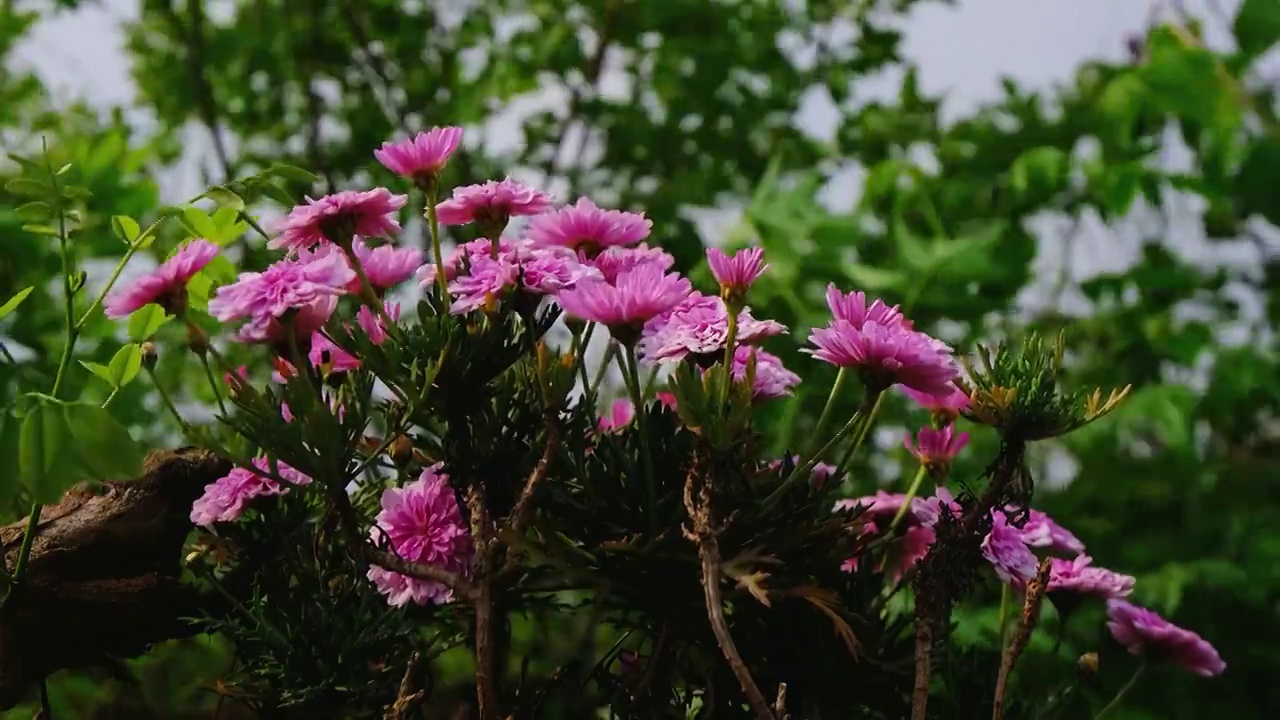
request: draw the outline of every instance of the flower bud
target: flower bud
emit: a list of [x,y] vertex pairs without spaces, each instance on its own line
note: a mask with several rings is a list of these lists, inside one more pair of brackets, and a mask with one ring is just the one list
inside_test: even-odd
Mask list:
[[1089,652],[1080,656],[1077,661],[1077,669],[1080,676],[1083,680],[1091,680],[1098,674],[1099,668],[1099,655],[1095,652]]
[[87,274],[83,269],[71,278],[71,290],[73,294],[83,288],[87,279]]
[[207,355],[209,347],[209,340],[207,334],[200,328],[192,323],[188,323],[187,328],[187,344],[189,349],[196,355],[202,358]]
[[140,348],[142,356],[142,364],[145,369],[150,370],[154,368],[158,359],[158,354],[156,345],[152,342],[148,341],[141,344]]
[[399,467],[404,467],[413,459],[413,446],[411,441],[407,435],[401,434],[394,439],[388,448],[388,452],[393,462]]

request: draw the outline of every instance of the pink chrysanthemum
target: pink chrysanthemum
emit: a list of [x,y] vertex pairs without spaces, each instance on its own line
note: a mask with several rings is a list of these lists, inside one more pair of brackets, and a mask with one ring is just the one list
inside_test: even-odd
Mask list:
[[337,297],[345,293],[355,274],[347,264],[341,253],[327,253],[306,261],[290,258],[279,260],[261,272],[242,273],[235,283],[219,288],[209,303],[209,313],[219,321],[247,318],[248,322],[238,332],[239,339],[252,342],[274,342],[284,337],[280,319],[292,313],[294,326],[300,337],[306,337],[326,321],[336,307]]
[[746,378],[749,359],[754,355],[755,359],[755,371],[753,397],[758,400],[775,399],[790,395],[793,389],[800,381],[800,377],[784,367],[780,358],[763,350],[749,346],[743,345],[736,347],[733,360],[732,374],[735,380],[742,381]]
[[981,544],[984,556],[991,564],[1002,581],[1025,583],[1031,580],[1037,572],[1038,561],[1035,555],[1023,540],[1021,531],[1009,524],[1003,512],[995,511],[992,514],[992,529]]
[[320,368],[327,366],[330,372],[344,372],[357,369],[361,363],[358,359],[337,345],[324,333],[317,331],[312,334],[308,359],[313,367]]
[[1131,593],[1135,583],[1134,577],[1091,565],[1092,559],[1086,555],[1080,555],[1071,560],[1052,558],[1048,590],[1051,594],[1059,592],[1095,596],[1110,599],[1125,597]]
[[1075,556],[1084,552],[1086,546],[1074,534],[1057,523],[1043,511],[1028,509],[1028,518],[1021,531],[1024,542],[1031,547],[1047,549],[1047,552]]
[[900,387],[901,392],[916,403],[922,408],[936,415],[941,415],[949,419],[953,419],[969,407],[969,396],[953,384],[945,394],[929,394],[904,386]]
[[[375,313],[367,306],[362,305],[357,312],[357,324],[366,334],[375,346],[379,346],[389,337],[381,317]],[[400,315],[400,303],[385,302],[384,310],[389,319],[394,323],[399,321]]]
[[[357,239],[353,244],[353,251],[371,285],[377,290],[385,290],[391,288],[412,277],[423,262],[423,254],[421,250],[411,247],[398,247],[386,244],[370,249],[363,240]],[[350,291],[357,292],[359,288],[358,277]]]
[[469,272],[458,277],[448,285],[449,293],[456,298],[449,308],[453,314],[464,314],[486,306],[500,298],[505,289],[515,286],[519,273],[519,266],[500,258],[495,260],[485,256],[475,259],[470,265]]
[[437,218],[441,225],[460,225],[474,223],[485,225],[504,226],[511,216],[535,215],[547,209],[551,203],[551,198],[545,194],[527,187],[516,181],[509,178],[500,181],[489,181],[479,184],[455,188],[451,198],[437,205]]
[[375,158],[384,166],[393,172],[416,182],[437,176],[461,142],[463,131],[459,126],[433,127],[430,131],[418,132],[414,137],[394,142],[384,142],[380,148],[374,151]]
[[608,413],[599,417],[596,429],[600,432],[607,432],[620,429],[631,423],[635,415],[635,407],[631,400],[621,397],[610,406]]
[[219,248],[216,244],[204,239],[195,239],[178,249],[176,253],[150,273],[134,281],[129,285],[114,290],[103,302],[104,314],[111,319],[124,317],[150,303],[155,303],[171,314],[178,314],[186,308],[186,284],[218,254]]
[[923,427],[918,431],[915,442],[909,434],[904,436],[904,446],[921,464],[931,468],[948,468],[951,462],[968,443],[969,434],[965,432],[955,433],[953,425],[947,425],[942,428]]
[[1151,610],[1141,608],[1119,599],[1108,600],[1108,627],[1117,641],[1135,655],[1144,655],[1154,662],[1168,662],[1182,667],[1198,675],[1207,677],[1218,675],[1225,671],[1226,665],[1215,648],[1198,634],[1170,623]]
[[[190,518],[194,525],[210,528],[216,522],[231,522],[240,518],[251,500],[263,496],[284,494],[289,490],[277,481],[258,473],[270,471],[271,465],[267,458],[253,459],[253,464],[258,471],[242,468],[235,468],[227,475],[206,486],[203,495],[193,503]],[[281,462],[277,462],[275,474],[292,485],[301,486],[311,483],[310,477]]]
[[526,233],[528,238],[536,245],[546,247],[563,247],[577,250],[581,248],[590,255],[603,248],[634,245],[649,235],[653,223],[642,214],[598,208],[590,199],[583,197],[574,204],[535,217],[530,221]]
[[817,358],[837,366],[857,368],[878,382],[888,385],[899,383],[924,392],[939,394],[947,391],[957,373],[951,354],[941,343],[922,333],[909,329],[902,323],[883,325],[868,319],[860,328],[845,320],[836,319],[827,327],[814,330],[808,339],[817,349],[807,351]]
[[[436,566],[460,574],[467,573],[473,549],[471,538],[447,475],[438,473],[438,465],[424,470],[419,479],[400,488],[389,488],[383,492],[380,511],[371,530],[371,538],[376,545],[389,544],[390,550],[407,561]],[[411,601],[420,605],[447,603],[453,601],[453,591],[441,583],[413,578],[375,566],[369,569],[368,577],[393,607],[401,607]]]
[[[720,297],[707,296],[695,291],[679,304],[646,323],[638,349],[642,359],[649,363],[682,361],[688,357],[713,361],[722,358],[728,338],[728,312],[724,302]],[[736,343],[752,345],[772,336],[787,333],[786,327],[774,321],[760,321],[753,318],[749,308],[744,308],[739,315]]]
[[559,293],[557,299],[566,313],[583,320],[597,322],[608,327],[615,338],[627,345],[635,343],[644,324],[657,315],[673,307],[687,297],[691,291],[689,280],[674,274],[666,274],[656,265],[646,264],[620,274],[613,284],[602,281],[586,281]]
[[584,280],[600,280],[600,274],[595,268],[581,264],[572,252],[553,248],[537,248],[527,241],[516,243],[502,241],[498,258],[492,258],[489,252],[473,252],[472,243],[463,248],[467,255],[466,269],[455,273],[453,281],[449,285],[450,292],[456,299],[451,306],[451,312],[458,314],[470,312],[501,298],[508,290],[516,290],[533,296],[555,294]]
[[743,248],[731,256],[716,248],[707,249],[706,256],[712,273],[724,292],[739,294],[745,292],[769,267],[763,260],[763,248]]
[[303,250],[332,240],[349,241],[353,236],[372,237],[400,231],[400,225],[392,215],[407,203],[407,196],[393,194],[384,187],[366,191],[343,191],[315,199],[308,198],[307,203],[295,206],[276,228],[278,236],[267,244],[271,249]]
[[634,247],[612,247],[608,248],[591,259],[586,258],[586,254],[582,253],[582,260],[589,263],[599,270],[606,282],[614,283],[619,275],[642,265],[654,265],[664,272],[674,266],[675,258],[660,247],[651,247],[644,243]]
[[857,328],[861,328],[866,322],[873,322],[881,326],[905,325],[910,330],[911,322],[907,321],[897,306],[887,306],[878,298],[868,305],[865,294],[859,290],[845,294],[838,290],[834,284],[829,284],[826,295],[827,304],[835,320],[845,321]]

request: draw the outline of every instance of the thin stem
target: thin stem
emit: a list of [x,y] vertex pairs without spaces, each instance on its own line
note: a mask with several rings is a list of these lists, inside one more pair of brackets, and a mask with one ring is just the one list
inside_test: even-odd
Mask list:
[[47,678],[41,677],[39,682],[41,709],[42,709],[41,720],[53,720],[53,715],[51,703],[47,685]]
[[764,507],[768,507],[774,503],[796,482],[801,478],[809,475],[818,462],[822,460],[832,448],[848,435],[858,426],[859,422],[874,406],[878,405],[883,390],[871,388],[864,399],[860,408],[836,434],[806,460],[797,466],[778,488],[765,498]]
[[436,268],[436,282],[442,304],[447,306],[449,298],[445,268],[445,259],[443,254],[438,223],[437,204],[438,181],[431,181],[424,192],[427,206],[426,211]]
[[1120,705],[1127,694],[1134,686],[1147,667],[1147,663],[1144,659],[1137,667],[1134,673],[1111,701],[1098,713],[1094,716],[1094,720],[1101,718]]
[[97,309],[104,301],[106,297],[117,281],[130,260],[142,247],[143,243],[155,230],[160,224],[162,220],[157,220],[134,240],[115,267],[107,282],[93,301],[76,323],[77,330],[81,329]]
[[106,409],[112,403],[119,393],[122,387],[119,386],[115,386],[112,390],[101,406],[102,409]]
[[847,368],[841,367],[832,386],[825,404],[813,432],[814,443],[820,442],[820,439],[825,433],[835,406],[835,401],[847,380],[849,373]]
[[713,534],[699,539],[698,544],[701,563],[705,602],[709,620],[717,643],[735,675],[756,717],[762,720],[775,720],[772,708],[759,689],[737,650],[724,615],[719,586],[720,578],[720,562],[717,538]]
[[925,465],[921,464],[909,487],[904,500],[901,506],[895,514],[892,520],[889,530],[890,534],[897,527],[905,516],[913,500],[917,495],[924,478],[927,473],[927,469]]
[[225,417],[229,415],[218,384],[207,357],[207,353],[196,353],[199,357],[205,373],[206,378],[214,394],[221,413]]
[[574,335],[574,343],[576,371],[580,376],[582,383],[584,396],[590,392],[591,385],[586,368],[586,354],[596,326],[596,323],[588,323],[582,331]]
[[728,377],[722,391],[721,404],[727,403],[731,384],[733,379],[733,363],[738,327],[737,311],[726,303],[728,327],[723,361],[724,369]]
[[610,364],[617,357],[618,343],[611,339],[606,348],[604,357],[603,357],[592,382],[590,386],[590,393],[594,396],[602,382]]
[[833,476],[838,477],[843,476],[849,464],[863,444],[878,414],[884,396],[883,391],[876,396],[874,403],[866,414],[866,419],[860,428],[855,440],[839,463]]
[[15,585],[21,580],[25,572],[31,552],[36,529],[38,525],[43,505],[39,503],[33,503],[27,520],[19,553],[12,578]]
[[176,418],[185,435],[190,427],[178,410],[171,396],[156,376],[152,367],[145,368],[164,404],[167,410]]
[[1010,586],[1007,582],[1002,584],[998,620],[998,634],[999,642],[998,646],[1003,654],[1005,650],[1006,630],[1006,621],[1011,594]]
[[631,392],[637,426],[642,448],[642,465],[645,478],[647,500],[651,526],[656,527],[656,489],[655,485],[652,454],[647,425],[647,414],[644,408],[641,385],[639,381],[638,362],[634,347],[629,345],[624,356],[628,385]]

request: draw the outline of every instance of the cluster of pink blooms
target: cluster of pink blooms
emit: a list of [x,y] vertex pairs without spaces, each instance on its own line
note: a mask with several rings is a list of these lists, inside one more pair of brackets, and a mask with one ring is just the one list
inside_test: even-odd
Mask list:
[[219,522],[231,522],[239,519],[253,499],[264,496],[284,495],[290,488],[267,475],[275,475],[284,480],[291,486],[302,486],[311,483],[310,477],[281,462],[276,462],[274,473],[268,460],[260,457],[252,462],[255,469],[235,468],[227,475],[206,486],[201,497],[194,502],[190,515],[191,522],[197,526],[210,527]]

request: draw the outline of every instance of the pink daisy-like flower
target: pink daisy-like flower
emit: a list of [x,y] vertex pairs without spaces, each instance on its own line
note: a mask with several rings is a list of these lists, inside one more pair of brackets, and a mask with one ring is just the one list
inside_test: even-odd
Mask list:
[[868,321],[883,326],[905,325],[910,330],[911,322],[907,321],[897,306],[887,306],[878,298],[868,305],[866,296],[861,290],[844,294],[833,284],[829,284],[826,295],[827,304],[835,320],[842,320],[851,324],[856,328],[860,328]]
[[1074,556],[1084,553],[1085,547],[1083,542],[1071,532],[1057,523],[1044,512],[1028,508],[1028,518],[1021,531],[1024,542],[1031,547],[1046,549],[1048,552]]
[[586,281],[560,292],[557,299],[564,311],[573,317],[602,324],[608,327],[616,339],[627,345],[634,344],[646,322],[684,300],[692,290],[689,281],[675,274],[666,274],[657,265],[645,264],[620,274],[613,284],[602,281]]
[[[398,247],[386,244],[371,248],[362,240],[358,239],[353,242],[353,251],[371,285],[377,290],[385,290],[391,288],[412,277],[423,262],[423,254],[421,250],[411,247]],[[354,293],[360,289],[358,277],[349,290]]]
[[[728,312],[724,301],[720,297],[707,296],[695,291],[681,303],[646,323],[638,349],[642,359],[649,363],[677,362],[689,357],[714,361],[722,358],[728,338]],[[757,344],[768,337],[787,333],[786,327],[774,321],[760,321],[752,318],[750,308],[744,308],[739,315],[736,342],[745,345]]]
[[173,256],[159,265],[156,269],[127,286],[116,288],[103,302],[104,314],[111,319],[124,317],[148,304],[154,303],[160,305],[167,313],[175,315],[186,309],[186,284],[218,254],[219,248],[216,244],[204,239],[195,239],[178,249]]
[[1107,609],[1109,629],[1117,641],[1135,655],[1144,655],[1154,662],[1168,662],[1182,667],[1198,675],[1208,677],[1218,675],[1225,671],[1226,665],[1215,648],[1198,634],[1173,624],[1152,611],[1131,604],[1123,600],[1113,599],[1108,601]]
[[[267,459],[259,457],[252,461],[258,472],[244,468],[235,468],[227,475],[206,486],[203,495],[193,503],[190,518],[194,525],[211,528],[216,522],[231,522],[240,518],[251,500],[263,496],[284,494],[289,490],[275,480],[258,473],[270,471],[271,465]],[[311,483],[311,478],[282,462],[276,462],[276,475],[294,485],[301,486]]]
[[582,249],[589,254],[593,254],[603,248],[634,245],[649,235],[653,223],[642,214],[598,208],[589,198],[582,197],[574,204],[534,217],[530,222],[526,231],[527,236],[536,246]]
[[318,199],[307,198],[307,203],[295,206],[276,228],[278,236],[267,244],[272,249],[303,250],[336,239],[341,242],[348,241],[355,236],[372,237],[400,231],[400,225],[392,215],[406,204],[407,196],[393,194],[385,188],[380,187],[367,191],[344,191],[324,196]]
[[659,391],[655,393],[655,397],[661,406],[673,412],[677,412],[677,400],[673,392],[667,391]]
[[507,178],[500,181],[488,181],[484,183],[455,188],[451,198],[439,204],[436,209],[439,223],[443,225],[460,225],[474,223],[489,226],[504,227],[511,216],[535,215],[547,209],[551,203],[551,198],[545,194],[527,187],[517,181]]
[[1050,593],[1067,593],[1095,596],[1110,599],[1125,597],[1131,593],[1135,583],[1134,577],[1118,573],[1108,569],[1092,566],[1092,558],[1086,555],[1080,555],[1071,560],[1052,558],[1048,589]]
[[924,409],[936,415],[940,415],[949,420],[954,420],[960,413],[968,408],[970,401],[968,395],[952,384],[947,393],[938,395],[926,393],[904,386],[900,386],[900,391]]
[[568,251],[552,248],[537,248],[527,241],[516,243],[502,241],[498,258],[493,258],[486,249],[484,253],[475,252],[470,242],[466,248],[467,259],[465,272],[457,272],[449,286],[450,293],[457,298],[451,307],[451,312],[458,314],[470,312],[500,298],[509,290],[516,290],[533,296],[555,294],[583,280],[600,280],[600,273],[594,268],[580,263],[575,255]]
[[755,360],[755,371],[753,397],[758,400],[774,399],[790,395],[793,389],[800,381],[800,377],[784,367],[780,358],[763,350],[749,346],[743,345],[735,348],[732,371],[735,381],[742,381],[746,378],[749,361],[754,354]]
[[965,432],[955,433],[953,425],[947,425],[940,429],[925,427],[919,429],[915,443],[909,434],[904,436],[904,446],[919,462],[932,470],[945,473],[951,462],[966,445],[969,439],[969,434]]
[[635,407],[631,400],[623,397],[614,401],[607,414],[603,415],[598,419],[597,428],[598,432],[607,432],[620,429],[631,423],[635,415]]
[[467,274],[459,276],[448,285],[449,293],[456,298],[449,308],[453,314],[464,314],[486,306],[500,297],[506,289],[514,286],[519,275],[519,266],[502,258],[494,259],[485,256],[474,259]]
[[859,328],[845,320],[835,319],[828,327],[813,330],[809,339],[817,350],[806,350],[816,358],[840,367],[853,367],[870,376],[876,382],[888,385],[899,383],[924,392],[939,394],[947,391],[957,373],[950,351],[937,341],[922,333],[909,329],[902,324],[882,325],[869,319]]
[[306,261],[290,258],[279,260],[261,272],[242,273],[235,283],[219,288],[209,303],[209,313],[219,321],[247,318],[248,322],[238,332],[239,339],[252,342],[272,342],[282,339],[284,331],[279,319],[292,313],[294,327],[300,337],[307,337],[324,323],[336,308],[337,297],[345,293],[355,275],[340,253],[327,253]]
[[[389,336],[380,316],[372,311],[368,306],[362,305],[357,312],[357,324],[366,334],[375,346],[380,346]],[[399,321],[400,315],[400,303],[385,302],[384,310],[389,319],[394,323]]]
[[419,182],[432,178],[438,175],[461,142],[463,131],[459,126],[433,127],[430,131],[418,132],[414,137],[394,142],[384,142],[380,148],[374,151],[375,158],[384,166],[398,175]]
[[706,255],[712,274],[722,288],[722,292],[738,294],[744,293],[767,269],[768,265],[763,262],[763,249],[758,247],[741,249],[731,256],[716,248],[707,249]]
[[344,372],[357,369],[361,363],[358,359],[337,345],[324,333],[317,331],[312,334],[308,359],[313,367],[321,368],[328,364],[329,372]]
[[601,252],[593,258],[587,259],[585,252],[581,256],[582,261],[589,263],[599,270],[606,282],[614,283],[619,275],[642,265],[655,265],[664,272],[674,266],[675,258],[659,247],[651,247],[644,243],[634,247],[610,247]]
[[[371,538],[376,545],[389,544],[391,551],[407,561],[436,566],[462,575],[468,571],[473,549],[470,535],[447,475],[440,473],[438,464],[424,470],[419,479],[400,488],[389,488],[383,492],[380,511],[371,530]],[[454,599],[453,591],[441,583],[409,577],[374,565],[368,572],[368,577],[393,607],[402,607],[411,601],[419,605],[448,603]]]
[[1026,583],[1036,575],[1038,564],[1037,558],[1023,540],[1021,532],[1009,524],[1003,512],[992,511],[992,529],[982,543],[983,555],[991,564],[1002,581]]

